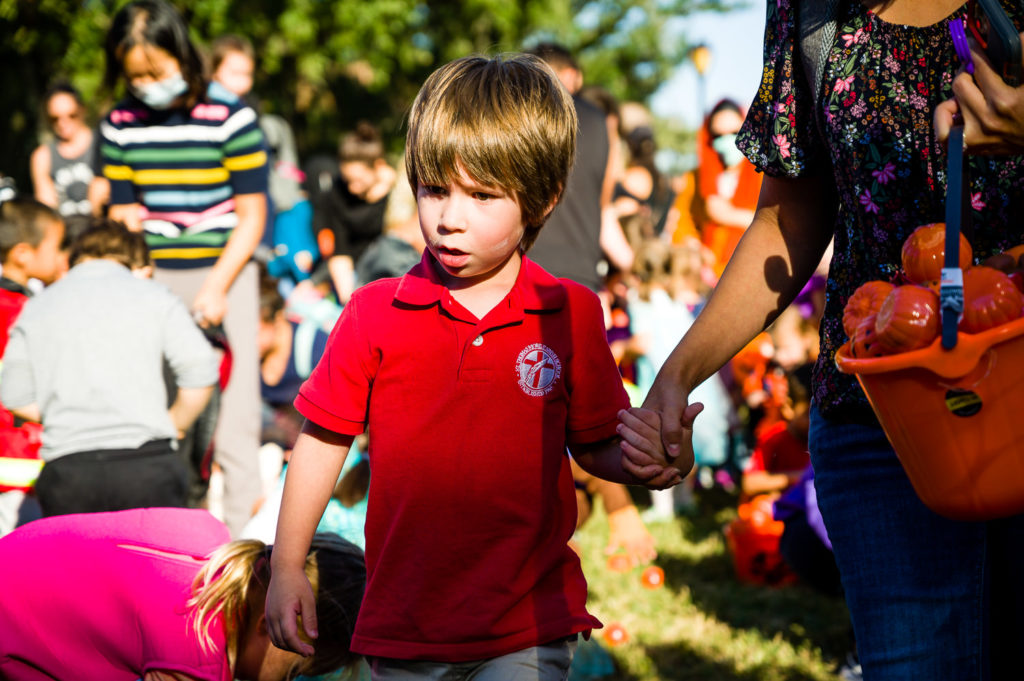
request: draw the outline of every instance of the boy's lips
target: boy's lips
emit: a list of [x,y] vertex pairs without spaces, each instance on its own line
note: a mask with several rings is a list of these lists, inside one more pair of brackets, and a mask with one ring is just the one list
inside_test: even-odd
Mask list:
[[463,251],[443,246],[437,246],[437,257],[441,264],[449,268],[459,268],[465,265],[469,259],[469,254]]

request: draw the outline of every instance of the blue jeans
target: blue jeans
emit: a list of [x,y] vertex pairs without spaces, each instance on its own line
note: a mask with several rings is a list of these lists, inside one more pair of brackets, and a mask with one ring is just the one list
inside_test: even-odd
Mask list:
[[990,522],[964,522],[949,520],[931,511],[919,500],[880,426],[826,419],[812,407],[809,442],[819,506],[831,540],[852,619],[866,681],[982,681],[1024,678],[1024,625],[1024,596],[1024,516]]

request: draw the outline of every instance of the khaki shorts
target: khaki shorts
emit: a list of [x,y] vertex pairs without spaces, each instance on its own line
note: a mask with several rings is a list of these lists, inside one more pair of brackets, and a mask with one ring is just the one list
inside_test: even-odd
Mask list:
[[577,647],[577,636],[573,635],[547,644],[529,648],[502,656],[483,660],[456,663],[369,657],[372,681],[565,681],[568,677],[570,666]]

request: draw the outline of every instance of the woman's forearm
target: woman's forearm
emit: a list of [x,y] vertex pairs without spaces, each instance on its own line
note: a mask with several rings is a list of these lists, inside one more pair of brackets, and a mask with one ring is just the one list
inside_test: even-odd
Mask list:
[[250,260],[262,237],[266,219],[266,196],[262,194],[247,194],[235,196],[236,205],[235,210],[238,217],[238,223],[232,231],[223,251],[208,276],[203,286],[212,288],[225,295],[242,269]]

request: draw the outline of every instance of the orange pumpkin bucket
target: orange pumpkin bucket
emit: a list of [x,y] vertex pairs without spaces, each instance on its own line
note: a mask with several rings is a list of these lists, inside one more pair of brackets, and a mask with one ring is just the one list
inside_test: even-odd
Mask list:
[[773,519],[773,497],[769,495],[759,495],[748,501],[741,503],[738,508],[738,516],[723,529],[732,559],[737,579],[742,582],[773,586],[778,586],[795,582],[796,576],[789,569],[779,550],[780,539],[784,529],[784,523]]
[[1024,400],[1024,317],[969,334],[957,329],[978,330],[985,326],[971,323],[964,305],[965,281],[972,275],[961,270],[961,227],[968,224],[970,209],[962,125],[949,131],[944,262],[940,291],[941,335],[927,347],[880,357],[853,358],[849,342],[838,350],[835,359],[840,370],[856,376],[919,497],[931,509],[952,519],[979,520],[998,518],[1024,512],[1024,420],[1019,413]]
[[859,359],[851,357],[849,343],[841,347],[835,356],[839,370],[856,376],[921,500],[934,511],[953,519],[972,520],[997,518],[1024,512],[1024,420],[1021,416],[1021,406],[1024,402],[1024,317],[977,334],[958,333],[955,348],[943,349],[939,338],[926,348],[889,356]]

